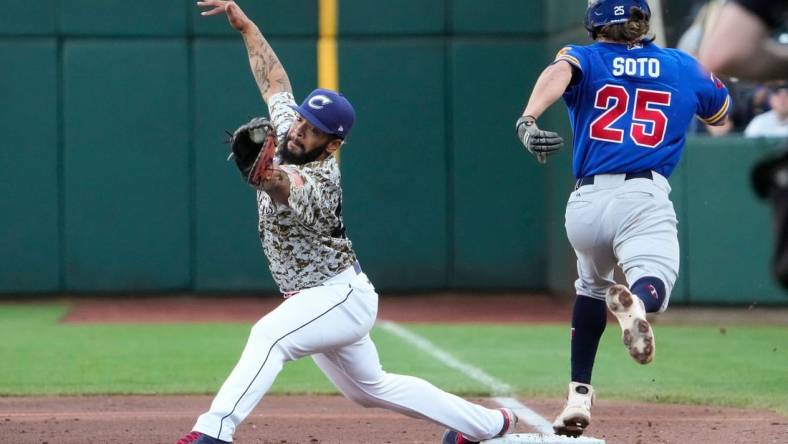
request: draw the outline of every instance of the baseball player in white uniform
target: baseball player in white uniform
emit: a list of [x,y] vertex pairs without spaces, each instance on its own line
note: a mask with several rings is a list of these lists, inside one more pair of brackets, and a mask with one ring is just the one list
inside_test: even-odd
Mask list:
[[287,74],[274,52],[257,27],[233,1],[210,0],[197,3],[206,9],[202,15],[226,14],[230,23],[244,37],[252,70],[276,131],[278,142],[273,174],[258,188],[259,234],[273,276],[286,299],[254,325],[240,359],[206,412],[199,417],[191,432],[179,440],[178,444],[231,443],[236,429],[263,397],[286,362],[309,356],[346,397],[365,407],[382,407],[413,417],[430,420],[449,429],[444,436],[445,443],[469,443],[500,436],[513,430],[517,419],[511,410],[486,408],[445,392],[418,378],[387,373],[382,369],[376,348],[369,335],[376,319],[378,295],[357,261],[351,242],[346,236],[341,213],[342,194],[338,164],[333,154],[342,145],[354,122],[354,111],[347,98],[333,91],[320,89],[313,91],[299,107],[295,103]]

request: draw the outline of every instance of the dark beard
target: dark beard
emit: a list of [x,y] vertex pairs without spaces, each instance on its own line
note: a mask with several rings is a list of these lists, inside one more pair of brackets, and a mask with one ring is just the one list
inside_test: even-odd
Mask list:
[[288,140],[286,139],[277,147],[277,154],[280,159],[282,164],[288,164],[303,165],[316,160],[325,152],[328,142],[310,151],[300,155],[296,155],[287,149]]

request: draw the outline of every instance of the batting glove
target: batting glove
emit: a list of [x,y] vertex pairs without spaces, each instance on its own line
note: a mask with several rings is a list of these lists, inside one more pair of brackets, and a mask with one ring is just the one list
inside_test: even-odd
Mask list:
[[527,151],[535,155],[540,163],[545,163],[548,155],[552,154],[564,146],[564,140],[555,132],[540,130],[536,124],[535,118],[531,116],[521,116],[516,123],[516,130],[519,139]]

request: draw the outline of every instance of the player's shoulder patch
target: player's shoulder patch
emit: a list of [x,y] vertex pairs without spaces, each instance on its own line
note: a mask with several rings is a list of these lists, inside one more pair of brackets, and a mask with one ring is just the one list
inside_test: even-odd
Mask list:
[[570,46],[565,46],[559,50],[556,56],[556,58],[566,54],[570,52],[572,49],[572,47]]
[[714,84],[717,89],[721,89],[725,87],[722,81],[713,73],[709,73],[710,79]]
[[582,71],[582,64],[579,58],[579,52],[576,47],[572,46],[565,46],[559,50],[555,57],[554,62],[558,61],[563,60],[568,62]]

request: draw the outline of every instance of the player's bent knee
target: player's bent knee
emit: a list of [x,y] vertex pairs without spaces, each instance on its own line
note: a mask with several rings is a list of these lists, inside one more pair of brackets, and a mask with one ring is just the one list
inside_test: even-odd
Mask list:
[[[280,325],[283,323],[264,317],[257,321],[252,327],[250,333],[250,337],[254,337],[260,339],[267,339],[271,341],[287,336],[287,330]],[[289,325],[288,328],[293,329]]]
[[261,341],[269,341],[272,335],[269,327],[263,319],[254,324],[251,329],[249,336],[250,340]]
[[282,341],[282,335],[278,332],[272,329],[270,324],[260,320],[251,329],[247,343],[247,347],[251,346],[258,350],[262,350],[282,355],[288,359],[294,359],[293,352],[289,349],[287,340]]

